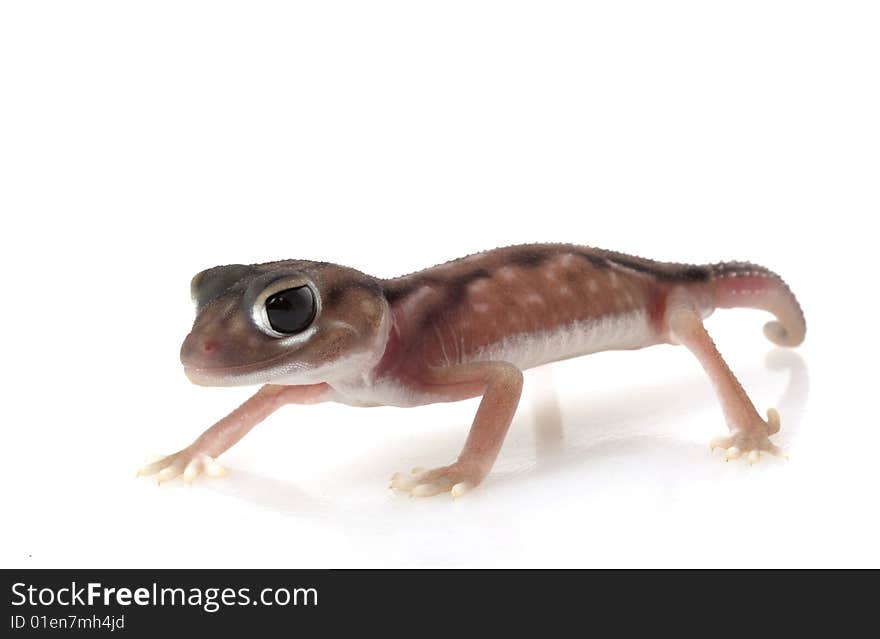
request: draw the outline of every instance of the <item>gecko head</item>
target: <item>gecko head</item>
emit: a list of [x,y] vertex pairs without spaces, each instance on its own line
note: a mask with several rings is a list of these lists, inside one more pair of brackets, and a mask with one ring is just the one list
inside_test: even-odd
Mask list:
[[382,290],[376,280],[356,270],[328,263],[294,260],[263,264],[219,266],[200,272],[192,279],[191,291],[196,307],[195,321],[181,348],[180,357],[187,375],[192,382],[202,385],[225,386],[271,383],[284,384],[311,384],[351,378],[367,373],[383,356],[391,325],[390,312]]

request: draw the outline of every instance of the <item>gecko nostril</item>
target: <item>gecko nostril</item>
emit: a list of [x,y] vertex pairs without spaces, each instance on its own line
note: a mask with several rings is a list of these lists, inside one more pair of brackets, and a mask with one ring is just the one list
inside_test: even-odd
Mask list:
[[202,348],[205,353],[210,353],[219,349],[220,343],[215,340],[205,340]]

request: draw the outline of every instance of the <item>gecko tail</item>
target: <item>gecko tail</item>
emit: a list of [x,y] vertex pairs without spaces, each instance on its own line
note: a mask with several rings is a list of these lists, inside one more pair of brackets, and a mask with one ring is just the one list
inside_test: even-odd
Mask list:
[[775,315],[777,319],[764,324],[764,334],[768,339],[779,346],[792,347],[800,345],[805,338],[806,324],[803,312],[795,296],[783,279],[774,272],[761,266],[745,262],[723,262],[709,267],[712,275],[715,308],[753,308],[767,311]]

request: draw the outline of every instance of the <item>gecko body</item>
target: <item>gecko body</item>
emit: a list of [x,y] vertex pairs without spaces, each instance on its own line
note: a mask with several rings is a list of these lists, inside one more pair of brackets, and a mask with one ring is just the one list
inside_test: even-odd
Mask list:
[[767,337],[781,346],[800,345],[806,330],[803,314],[792,292],[779,276],[763,267],[743,262],[696,265],[661,262],[599,249],[566,244],[539,244],[508,247],[483,252],[393,279],[378,279],[350,268],[324,262],[291,260],[252,265],[228,265],[205,270],[194,277],[190,288],[197,307],[196,320],[181,349],[181,359],[190,381],[203,385],[264,385],[252,398],[182,451],[147,465],[142,472],[158,474],[160,482],[181,475],[189,482],[202,472],[219,473],[215,459],[266,416],[284,404],[332,401],[358,406],[414,406],[483,396],[460,458],[446,467],[393,476],[391,486],[421,497],[448,491],[458,496],[482,482],[496,459],[515,411],[522,387],[522,369],[604,350],[636,349],[659,344],[683,344],[695,354],[715,386],[731,435],[716,442],[729,458],[744,455],[754,462],[762,451],[780,453],[768,437],[779,429],[779,416],[772,408],[763,420],[707,335],[702,321],[718,308],[748,307],[771,311],[777,318],[764,326]]

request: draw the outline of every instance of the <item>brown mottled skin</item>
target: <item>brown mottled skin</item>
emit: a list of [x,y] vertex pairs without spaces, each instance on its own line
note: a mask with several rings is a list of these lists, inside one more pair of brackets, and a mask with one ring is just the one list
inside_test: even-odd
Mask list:
[[[522,370],[543,363],[603,350],[640,348],[661,343],[680,343],[695,353],[715,387],[732,435],[720,442],[729,458],[745,455],[754,463],[762,451],[780,453],[768,437],[779,429],[779,416],[772,408],[763,421],[708,336],[701,321],[717,308],[748,307],[771,311],[778,319],[765,325],[765,334],[778,345],[797,346],[804,339],[805,325],[800,307],[785,283],[771,271],[752,264],[731,262],[704,266],[660,262],[609,251],[566,244],[537,244],[502,248],[477,254],[385,281],[339,265],[301,260],[217,267],[198,273],[191,283],[197,318],[181,349],[181,359],[192,382],[205,385],[265,384],[256,395],[182,451],[144,467],[163,481],[182,474],[189,482],[201,472],[219,472],[213,458],[225,451],[257,423],[284,404],[334,401],[357,405],[416,405],[483,396],[463,451],[455,463],[434,470],[394,475],[391,486],[421,497],[447,491],[458,496],[481,482],[493,465],[517,406],[522,384]],[[312,292],[312,313],[309,323],[290,333],[278,333],[268,301],[273,295],[306,288]]]

